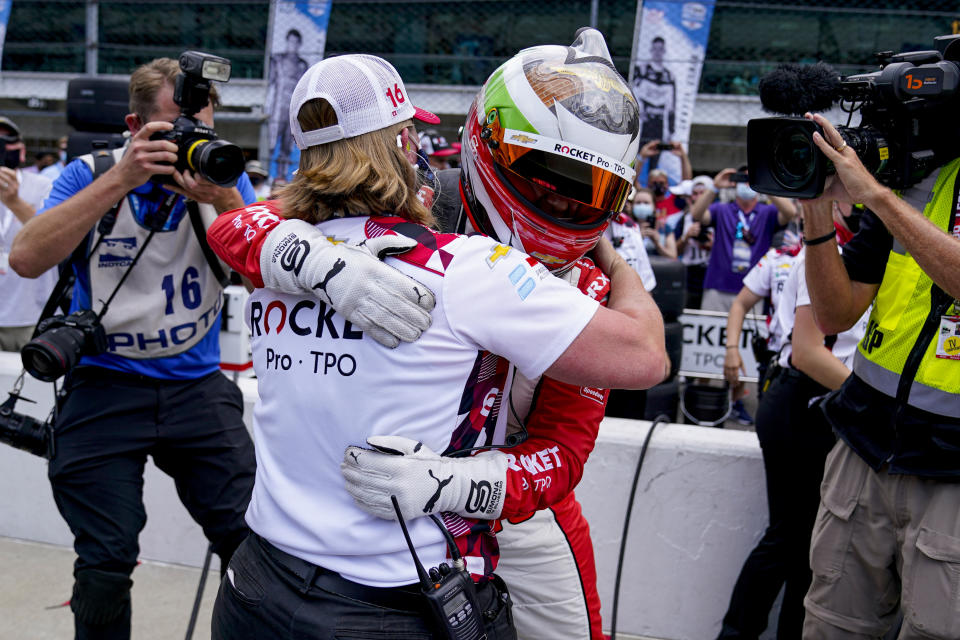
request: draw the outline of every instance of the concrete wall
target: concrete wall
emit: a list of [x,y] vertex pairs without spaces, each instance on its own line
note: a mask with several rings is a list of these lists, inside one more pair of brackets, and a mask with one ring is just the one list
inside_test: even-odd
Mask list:
[[[700,640],[715,636],[741,563],[767,524],[762,462],[755,433],[670,424],[656,427],[641,471],[627,542],[619,604],[618,632],[655,638]],[[609,418],[602,425],[598,443],[576,492],[590,521],[596,553],[605,626],[609,628],[613,599],[613,587],[627,503],[641,445],[651,423]],[[72,545],[72,536],[53,503],[43,459],[0,445],[0,535],[67,546]],[[148,463],[144,497],[149,520],[140,538],[142,558],[196,566],[202,565],[207,543],[178,500],[171,480]],[[18,410],[42,419],[48,412],[53,398],[49,386],[28,378],[23,394],[39,404],[19,403]],[[0,353],[0,393],[10,388],[20,367],[18,354]],[[242,379],[247,422],[256,396],[256,380]]]

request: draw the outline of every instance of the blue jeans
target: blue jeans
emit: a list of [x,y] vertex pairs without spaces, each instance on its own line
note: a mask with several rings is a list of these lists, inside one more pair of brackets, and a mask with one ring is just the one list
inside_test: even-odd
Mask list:
[[[417,584],[384,590],[349,582],[338,575],[283,553],[258,536],[252,534],[236,551],[230,562],[227,575],[223,578],[213,611],[212,640],[434,640],[435,636],[424,615]],[[509,599],[500,580],[476,585],[488,640],[516,640]],[[338,584],[350,591],[348,595],[337,592]],[[364,600],[363,590],[369,591],[370,597]]]

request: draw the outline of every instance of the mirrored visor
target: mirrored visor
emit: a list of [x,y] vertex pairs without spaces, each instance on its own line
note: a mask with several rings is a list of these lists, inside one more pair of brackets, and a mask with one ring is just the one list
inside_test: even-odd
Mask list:
[[612,214],[620,211],[630,188],[628,181],[600,168],[554,154],[534,149],[522,149],[523,153],[506,168],[494,163],[505,182],[544,214],[562,223],[577,225],[591,225],[605,220]]

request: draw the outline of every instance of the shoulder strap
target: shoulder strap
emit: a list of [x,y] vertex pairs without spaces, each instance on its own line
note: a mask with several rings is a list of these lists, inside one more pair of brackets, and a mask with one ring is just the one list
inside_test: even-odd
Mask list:
[[211,248],[206,237],[206,231],[201,216],[198,205],[195,201],[188,200],[186,204],[193,229],[208,264],[213,274],[220,284],[224,288],[230,284],[229,276],[224,271],[218,258]]
[[[89,233],[78,245],[67,259],[60,264],[60,273],[59,278],[43,308],[37,324],[54,314],[74,284],[76,278],[71,265],[80,263],[88,257],[86,250],[91,238]],[[91,168],[94,181],[109,170],[115,163],[115,158],[111,150],[97,149],[93,153],[80,158]],[[121,201],[116,203],[101,219],[97,226],[101,238],[112,230]]]

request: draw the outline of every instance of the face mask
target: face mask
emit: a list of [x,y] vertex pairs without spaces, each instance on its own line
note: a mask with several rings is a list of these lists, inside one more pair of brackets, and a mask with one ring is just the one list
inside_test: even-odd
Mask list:
[[654,212],[654,208],[652,204],[644,203],[635,203],[633,206],[633,215],[636,220],[644,220]]
[[62,163],[66,163],[67,159],[67,154],[66,150],[61,150],[58,155],[60,160]]
[[751,200],[757,197],[757,192],[750,187],[748,183],[737,183],[736,188],[736,194],[737,198],[744,200]]
[[659,198],[665,195],[667,191],[667,186],[661,183],[656,183],[652,185],[651,189],[655,195]]

